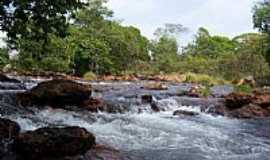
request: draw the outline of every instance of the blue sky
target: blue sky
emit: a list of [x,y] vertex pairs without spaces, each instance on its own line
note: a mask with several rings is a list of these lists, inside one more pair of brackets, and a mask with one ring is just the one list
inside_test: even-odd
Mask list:
[[115,12],[115,17],[118,19],[123,20],[123,24],[136,26],[141,29],[142,33],[146,36],[152,38],[154,30],[165,23],[178,23],[182,24],[190,29],[190,33],[182,37],[182,41],[188,41],[195,34],[197,29],[202,26],[207,28],[213,34],[218,34],[232,37],[245,32],[254,32],[252,24],[252,8],[257,0],[109,0],[108,6]]

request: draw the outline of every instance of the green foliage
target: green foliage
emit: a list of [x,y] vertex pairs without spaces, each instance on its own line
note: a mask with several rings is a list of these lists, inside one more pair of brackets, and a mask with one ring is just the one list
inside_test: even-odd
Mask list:
[[270,12],[270,1],[268,0],[266,0],[262,2],[258,2],[256,6],[254,8],[254,12],[253,19],[254,27],[259,29],[262,33],[266,33],[268,35],[265,40],[262,44],[265,46],[264,49],[263,55],[264,55],[268,63],[270,64],[270,46],[269,48],[270,40],[270,16],[269,18]]
[[195,41],[189,44],[184,50],[184,54],[198,55],[202,55],[212,57],[216,57],[222,54],[224,54],[232,52],[236,49],[236,42],[226,37],[216,36],[211,36],[207,29],[204,28],[200,28],[196,36]]
[[7,33],[7,40],[8,44],[12,47],[17,47],[17,41],[21,39],[28,39],[35,40],[40,42],[42,41],[46,46],[47,44],[46,42],[50,34],[54,34],[61,37],[65,37],[67,35],[67,31],[68,25],[71,21],[66,16],[72,17],[78,8],[82,8],[85,4],[83,2],[76,0],[41,0],[2,0],[0,3],[0,22],[1,30]]
[[208,97],[212,95],[212,93],[210,87],[207,86],[205,87],[200,88],[198,92],[201,93],[199,94],[205,97]]
[[202,74],[186,73],[185,76],[185,82],[188,83],[194,83],[201,84],[205,86],[210,86],[222,84],[227,84],[228,82],[222,79],[209,76],[209,75]]
[[176,72],[178,69],[176,64],[177,64],[179,59],[178,50],[178,46],[175,38],[164,36],[157,41],[153,41],[151,45],[151,51],[153,60],[153,64],[155,68],[156,67],[158,71],[166,72],[167,73],[172,72]]
[[94,73],[90,71],[91,72],[86,72],[83,77],[83,79],[89,81],[96,80],[97,78],[96,74],[94,74]]
[[252,93],[253,89],[254,88],[249,85],[241,85],[239,86],[235,86],[235,90],[236,92],[247,93]]
[[22,70],[34,71],[38,72],[43,71],[64,72],[68,72],[71,70],[70,67],[72,64],[72,52],[69,50],[68,45],[66,39],[62,39],[52,35],[49,38],[48,43],[46,46],[46,50],[49,52],[45,55],[42,55],[43,48],[42,43],[37,42],[32,40],[27,40],[21,39],[18,44],[20,45],[20,51],[17,60],[16,64],[17,66],[16,67]]
[[0,48],[0,68],[2,68],[9,63],[9,58],[8,49],[6,48]]

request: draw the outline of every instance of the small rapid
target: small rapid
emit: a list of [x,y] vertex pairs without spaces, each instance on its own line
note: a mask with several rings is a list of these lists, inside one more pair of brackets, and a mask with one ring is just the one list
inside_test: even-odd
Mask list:
[[[108,101],[113,101],[116,106],[121,103],[123,108],[129,108],[123,113],[107,113],[105,112],[91,113],[84,111],[68,111],[60,109],[53,110],[49,108],[39,109],[33,109],[29,112],[22,113],[18,112],[11,114],[2,114],[1,117],[9,118],[17,122],[21,126],[23,131],[32,130],[43,127],[50,126],[80,126],[95,134],[98,143],[107,144],[127,153],[141,160],[239,160],[268,160],[270,153],[270,119],[250,120],[243,120],[231,119],[220,116],[215,116],[202,112],[202,106],[198,105],[184,105],[183,99],[163,93],[156,93],[155,100],[158,105],[163,109],[159,112],[153,112],[149,104],[138,103],[138,97],[134,95],[146,94],[150,94],[145,91],[140,91],[136,90],[136,86],[130,87],[130,83],[122,84],[118,83],[111,92],[106,88],[106,92],[94,95],[106,97]],[[197,116],[174,116],[173,112],[179,109],[199,113]]]

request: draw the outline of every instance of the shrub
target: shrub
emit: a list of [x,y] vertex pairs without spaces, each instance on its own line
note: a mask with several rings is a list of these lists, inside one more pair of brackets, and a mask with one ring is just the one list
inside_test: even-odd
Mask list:
[[239,85],[241,86],[236,86],[235,89],[236,92],[247,93],[252,93],[253,89],[254,88],[249,85]]
[[90,71],[90,72],[85,73],[83,77],[83,79],[89,81],[96,80],[97,78],[97,77],[94,73]]
[[202,74],[187,73],[186,75],[185,73],[185,82],[188,83],[196,83],[201,84],[206,86],[210,86],[222,84],[227,84],[228,82],[224,80],[219,78],[215,78],[208,75]]

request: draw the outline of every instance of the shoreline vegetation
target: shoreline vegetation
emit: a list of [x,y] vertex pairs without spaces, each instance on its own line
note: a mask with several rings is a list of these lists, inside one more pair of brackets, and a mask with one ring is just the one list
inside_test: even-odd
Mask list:
[[[14,6],[14,10],[10,13],[0,12],[3,18],[0,22],[2,26],[1,31],[6,32],[7,36],[5,39],[6,47],[0,49],[0,69],[5,72],[17,72],[18,74],[35,75],[35,73],[48,75],[60,75],[58,74],[74,75],[88,80],[103,79],[99,77],[104,77],[114,79],[137,79],[141,75],[145,77],[164,77],[156,79],[175,79],[175,81],[181,81],[183,75],[194,75],[192,77],[207,79],[214,81],[234,82],[246,77],[253,77],[260,86],[269,85],[270,75],[269,59],[270,51],[270,34],[266,25],[269,3],[264,2],[256,4],[253,10],[253,15],[254,27],[260,31],[259,33],[245,33],[233,38],[226,37],[218,35],[213,35],[204,27],[199,28],[192,41],[182,48],[177,39],[190,30],[181,24],[168,23],[156,29],[153,40],[142,35],[140,30],[133,26],[124,26],[118,21],[114,20],[113,11],[106,7],[106,0],[88,0],[87,3],[74,1],[69,4],[63,5],[58,2],[51,3],[46,5],[51,5],[55,14],[51,15],[51,11],[42,4],[38,3],[28,8],[19,3]],[[44,13],[34,13],[35,7],[42,7]],[[9,8],[11,4],[0,4]],[[66,17],[65,13],[70,13],[70,17]],[[3,17],[9,17],[13,15],[11,19],[6,19]],[[11,56],[11,52],[16,53]],[[112,76],[102,76],[104,75],[114,75]],[[27,1],[24,3],[31,3]]]

